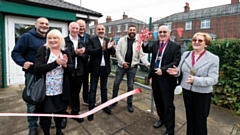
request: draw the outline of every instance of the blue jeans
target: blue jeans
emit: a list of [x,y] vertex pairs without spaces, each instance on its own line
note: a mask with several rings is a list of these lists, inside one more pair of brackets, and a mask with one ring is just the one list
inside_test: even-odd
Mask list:
[[[137,67],[135,67],[127,69],[122,68],[118,66],[116,70],[116,74],[114,82],[113,89],[112,98],[114,98],[118,96],[119,86],[125,74],[127,74],[127,82],[128,92],[134,89],[134,80],[136,73]],[[132,96],[128,96],[127,101],[128,104],[132,105],[133,96],[131,95]]]
[[107,67],[101,67],[98,73],[99,74],[91,74],[90,84],[89,101],[89,110],[93,109],[95,107],[96,99],[96,94],[98,82],[99,77],[100,77],[100,81],[101,97],[101,102],[103,103],[107,102],[108,98],[107,100],[107,86],[108,74],[106,68]]
[[[28,127],[31,128],[38,128],[37,120],[38,122],[38,117],[28,116],[27,119],[28,123]],[[27,105],[27,113],[34,113],[35,107],[35,105],[29,104],[27,102],[26,107]],[[25,73],[25,85],[26,87],[28,83],[32,75],[33,74],[27,73]]]

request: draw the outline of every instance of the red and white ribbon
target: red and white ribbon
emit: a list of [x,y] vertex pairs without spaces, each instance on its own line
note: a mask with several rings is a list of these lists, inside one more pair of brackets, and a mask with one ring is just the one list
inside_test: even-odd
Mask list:
[[104,108],[107,107],[112,104],[121,100],[122,99],[135,94],[140,93],[142,92],[140,88],[136,88],[138,89],[135,89],[119,96],[112,99],[106,102],[91,110],[80,115],[69,115],[63,114],[65,115],[59,114],[47,114],[31,113],[0,113],[0,116],[37,116],[54,117],[59,117],[76,118],[83,118],[95,113]]

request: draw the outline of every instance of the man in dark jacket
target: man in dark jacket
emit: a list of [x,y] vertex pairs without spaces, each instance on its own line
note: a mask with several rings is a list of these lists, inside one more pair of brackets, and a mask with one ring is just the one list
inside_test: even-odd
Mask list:
[[[80,111],[80,103],[79,96],[83,79],[84,68],[83,67],[83,54],[85,51],[85,44],[80,40],[79,39],[78,34],[79,30],[79,26],[77,22],[71,22],[69,25],[69,30],[70,34],[66,37],[65,38],[65,42],[66,48],[70,51],[73,62],[75,66],[74,69],[69,77],[70,87],[71,105],[71,110],[72,108],[71,114],[74,115],[78,115]],[[75,118],[73,119],[80,123],[84,121],[84,119],[82,118]],[[64,119],[62,125],[62,127],[66,126],[66,121],[65,124],[64,126],[64,121],[67,119]]]
[[[84,71],[82,85],[83,83],[83,92],[82,90],[83,103],[84,105],[88,105],[88,101],[89,87],[88,82],[89,84],[89,72],[88,68],[89,62],[89,55],[86,54],[86,50],[85,53],[83,55],[83,61]],[[79,19],[77,22],[79,25],[79,40],[81,40],[86,46],[88,42],[88,40],[90,37],[91,36],[87,33],[86,32],[86,24],[84,20]]]
[[[101,101],[102,103],[107,102],[107,82],[108,76],[111,70],[110,63],[110,55],[111,55],[115,54],[115,50],[113,46],[114,42],[110,42],[109,39],[104,37],[105,35],[105,27],[100,24],[96,26],[96,32],[97,36],[90,38],[88,42],[87,48],[87,52],[90,56],[89,66],[89,70],[91,75],[90,85],[89,102],[89,110],[93,109],[95,107],[96,99],[96,95],[98,80],[100,77],[101,97]],[[108,114],[111,114],[111,110],[107,107],[102,110]],[[88,115],[88,120],[91,121],[94,119],[94,115],[90,115],[89,117]]]
[[[13,60],[17,65],[21,66],[23,70],[25,73],[25,85],[26,87],[33,73],[35,59],[38,49],[46,43],[46,34],[49,29],[49,24],[48,19],[41,17],[40,19],[39,17],[35,23],[35,28],[33,28],[26,33],[25,33],[20,37],[15,46],[13,50],[11,55]],[[29,135],[37,135],[37,131],[38,123],[37,125],[38,117],[27,116],[27,120],[28,118]],[[27,112],[29,113],[33,113],[35,109],[35,105],[34,105],[27,103]]]

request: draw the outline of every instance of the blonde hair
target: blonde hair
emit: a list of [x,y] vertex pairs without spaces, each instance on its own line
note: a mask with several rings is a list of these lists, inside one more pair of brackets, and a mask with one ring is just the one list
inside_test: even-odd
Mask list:
[[196,39],[197,35],[198,37],[199,35],[204,37],[205,44],[208,46],[209,46],[211,41],[211,37],[208,33],[198,32],[196,33],[195,33],[192,39]]
[[65,50],[66,49],[65,46],[65,42],[64,38],[62,34],[59,30],[55,29],[52,29],[47,35],[46,39],[47,37],[46,41],[47,39],[47,41],[44,46],[47,46],[45,47],[50,48],[49,41],[48,37],[49,38],[51,36],[58,37],[60,40],[59,44],[61,44],[59,46],[61,50]]

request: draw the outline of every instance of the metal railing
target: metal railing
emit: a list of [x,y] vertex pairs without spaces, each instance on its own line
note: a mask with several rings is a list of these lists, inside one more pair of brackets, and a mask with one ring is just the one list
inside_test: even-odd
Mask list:
[[[148,76],[148,72],[147,68],[143,68],[146,67],[141,63],[139,63],[139,66],[138,66],[135,78],[141,79],[145,81],[147,81]],[[134,84],[144,88],[151,91],[151,100],[150,107],[150,111],[153,115],[154,109],[154,101],[152,89],[149,85],[144,85],[144,84],[134,81]],[[117,62],[117,58],[113,57],[111,57],[111,74],[109,75],[114,76],[115,76],[116,69],[118,65]],[[123,80],[127,80],[128,79],[124,77]],[[146,84],[146,82],[144,83]]]

